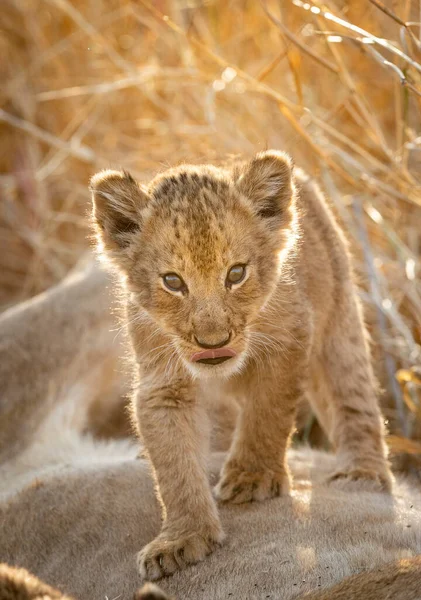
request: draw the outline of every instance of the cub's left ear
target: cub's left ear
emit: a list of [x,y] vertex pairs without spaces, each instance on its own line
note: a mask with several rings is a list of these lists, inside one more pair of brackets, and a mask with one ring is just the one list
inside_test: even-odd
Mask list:
[[256,211],[257,215],[271,223],[275,224],[280,223],[291,202],[294,192],[294,188],[292,174],[293,166],[291,158],[285,153],[274,150],[269,150],[258,154],[237,173],[236,184],[241,193],[251,201]]

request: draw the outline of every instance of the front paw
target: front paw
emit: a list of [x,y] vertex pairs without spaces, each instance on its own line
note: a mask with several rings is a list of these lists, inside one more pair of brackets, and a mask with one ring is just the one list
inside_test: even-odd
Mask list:
[[177,570],[185,568],[187,565],[196,563],[202,560],[223,542],[224,536],[222,529],[219,527],[210,527],[199,532],[191,532],[187,534],[181,534],[177,536],[163,532],[159,536],[140,551],[137,556],[137,562],[140,573],[143,579],[152,581],[160,578],[164,576],[173,574]]
[[249,471],[238,468],[229,467],[225,467],[222,472],[220,481],[215,488],[215,494],[218,499],[224,502],[231,502],[237,504],[255,501],[262,501],[266,499],[288,494],[290,488],[290,484],[288,475],[285,471],[275,472],[270,470],[254,471]]
[[343,468],[336,471],[328,478],[328,482],[343,481],[356,481],[367,482],[371,486],[373,485],[376,490],[390,491],[392,487],[392,483],[393,479],[390,471],[386,466],[381,468],[375,468],[363,465],[361,466],[355,465],[347,468]]

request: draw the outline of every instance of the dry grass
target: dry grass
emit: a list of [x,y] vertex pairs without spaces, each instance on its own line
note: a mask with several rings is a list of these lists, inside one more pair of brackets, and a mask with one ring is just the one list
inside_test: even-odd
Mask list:
[[354,240],[369,323],[377,343],[376,364],[386,392],[384,408],[399,447],[403,437],[421,437],[420,380],[413,367],[421,364],[421,286],[419,281],[421,245],[421,24],[421,0],[329,0],[325,2],[228,0],[3,0],[0,45],[2,80],[0,95],[1,158],[0,257],[0,304],[4,306],[38,292],[62,277],[89,244],[86,214],[89,200],[87,185],[90,175],[104,166],[124,166],[142,179],[176,161],[219,161],[230,155],[247,154],[269,147],[286,148],[300,165],[319,177]]

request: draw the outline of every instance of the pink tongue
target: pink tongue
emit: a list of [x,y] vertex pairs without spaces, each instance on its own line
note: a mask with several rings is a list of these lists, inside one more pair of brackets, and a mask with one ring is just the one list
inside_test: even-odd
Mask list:
[[203,359],[209,359],[223,357],[233,357],[237,354],[234,349],[228,348],[219,348],[217,349],[210,349],[195,353],[191,357],[191,361],[196,362]]

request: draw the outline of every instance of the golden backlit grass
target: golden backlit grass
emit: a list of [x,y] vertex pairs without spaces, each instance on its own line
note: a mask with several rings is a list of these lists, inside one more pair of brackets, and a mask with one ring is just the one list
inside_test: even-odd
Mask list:
[[421,251],[421,48],[420,1],[338,0],[321,1],[172,0],[3,0],[0,37],[1,74],[0,103],[0,194],[0,304],[4,307],[48,287],[65,274],[89,244],[86,214],[89,204],[87,183],[93,172],[104,167],[124,167],[143,180],[157,171],[180,161],[217,161],[271,147],[287,149],[298,163],[320,179],[353,241],[368,321],[374,338],[377,371],[385,389],[384,411],[396,438],[420,438],[420,382],[410,369],[420,365],[421,315],[420,257]]

